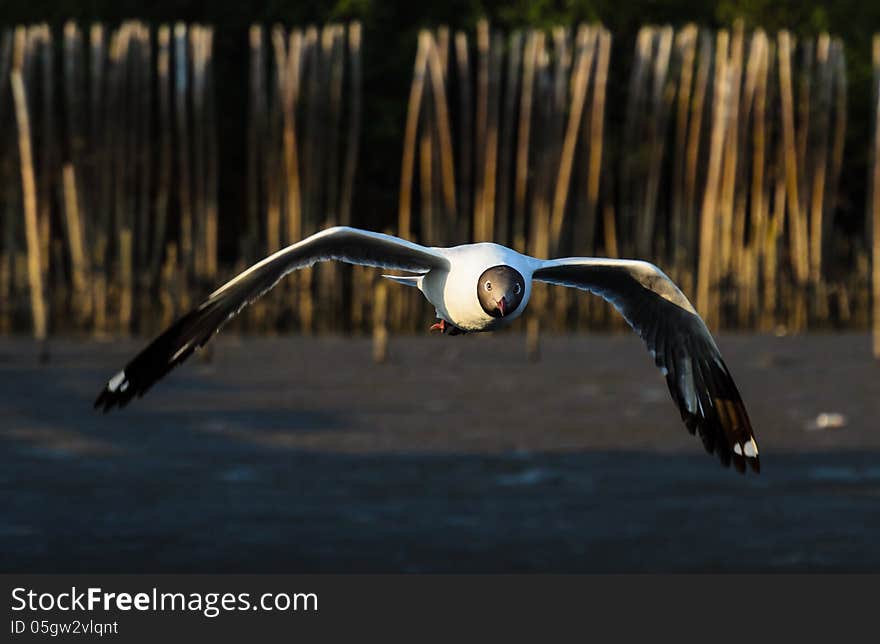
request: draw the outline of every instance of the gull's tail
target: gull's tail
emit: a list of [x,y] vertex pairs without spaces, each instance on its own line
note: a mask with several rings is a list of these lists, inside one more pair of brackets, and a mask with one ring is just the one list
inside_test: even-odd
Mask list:
[[408,276],[382,275],[383,278],[408,286],[420,288],[424,275]]

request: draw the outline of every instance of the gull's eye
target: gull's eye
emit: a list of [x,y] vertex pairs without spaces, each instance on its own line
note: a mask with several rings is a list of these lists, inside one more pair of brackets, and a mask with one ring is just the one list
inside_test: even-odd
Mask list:
[[519,295],[521,291],[521,287],[518,283],[514,285],[513,290],[513,291],[515,295]]
[[485,290],[487,291],[491,291],[492,289],[492,285],[490,281],[486,281],[488,282],[485,282]]

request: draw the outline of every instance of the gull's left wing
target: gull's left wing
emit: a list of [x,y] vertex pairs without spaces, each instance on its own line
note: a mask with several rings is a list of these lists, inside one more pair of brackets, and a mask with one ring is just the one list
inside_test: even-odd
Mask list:
[[317,262],[333,260],[373,267],[423,273],[435,268],[448,270],[448,259],[437,249],[425,247],[393,236],[347,227],[333,227],[317,233],[266,258],[223,285],[197,307],[180,318],[159,336],[108,382],[93,405],[106,411],[116,406],[122,407],[135,397],[142,396],[152,385],[211,339],[229,319],[276,284],[283,277],[292,271],[310,266]]
[[758,450],[748,414],[732,377],[709,330],[689,301],[672,281],[657,267],[644,261],[597,258],[565,258],[538,262],[532,279],[554,284],[573,287],[592,292],[610,302],[645,342],[656,364],[664,374],[671,394],[689,431],[699,433],[706,450],[717,455],[725,466],[734,463],[738,471],[745,472],[746,462],[757,473],[760,468]]

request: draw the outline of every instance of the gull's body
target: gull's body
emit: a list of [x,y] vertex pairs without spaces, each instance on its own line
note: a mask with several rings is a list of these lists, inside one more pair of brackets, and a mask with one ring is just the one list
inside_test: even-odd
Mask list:
[[597,258],[538,259],[494,243],[478,243],[445,248],[426,247],[388,235],[344,227],[332,227],[265,258],[212,293],[207,300],[172,325],[109,381],[94,404],[106,411],[146,392],[152,385],[210,339],[226,321],[292,271],[329,260],[410,272],[415,275],[385,277],[419,289],[434,307],[443,324],[462,331],[477,332],[501,328],[520,316],[528,305],[534,280],[591,291],[612,303],[647,344],[652,357],[665,376],[674,401],[691,433],[698,432],[707,451],[716,453],[725,465],[732,462],[743,472],[747,463],[757,472],[759,468],[758,449],[744,405],[710,332],[685,296],[659,268],[644,261]]
[[[521,315],[527,304],[531,294],[531,275],[537,265],[536,260],[506,247],[492,243],[478,243],[446,248],[434,249],[450,260],[449,270],[435,269],[422,276],[417,286],[437,311],[437,317],[464,331],[474,332],[494,330],[505,326]],[[522,301],[516,309],[503,317],[492,317],[480,306],[475,286],[483,272],[495,266],[511,266],[524,276],[525,290]]]

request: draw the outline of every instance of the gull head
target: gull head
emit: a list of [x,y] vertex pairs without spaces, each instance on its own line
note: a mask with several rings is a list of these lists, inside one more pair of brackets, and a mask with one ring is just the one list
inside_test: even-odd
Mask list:
[[477,285],[477,292],[479,301],[484,311],[493,318],[502,318],[510,315],[518,309],[524,297],[526,291],[524,278],[517,270],[507,265],[499,265],[487,269],[480,275]]

